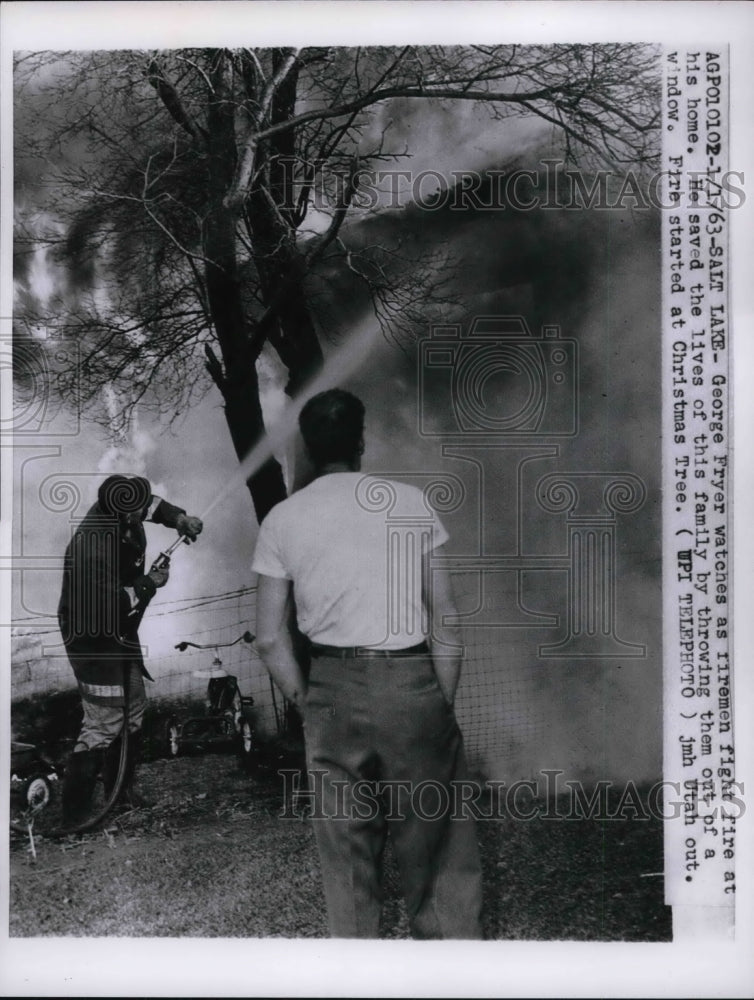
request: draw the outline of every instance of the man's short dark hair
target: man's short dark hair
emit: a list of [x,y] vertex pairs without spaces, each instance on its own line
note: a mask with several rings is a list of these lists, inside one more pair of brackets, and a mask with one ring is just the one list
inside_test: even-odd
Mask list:
[[303,407],[299,416],[299,427],[312,461],[319,467],[334,462],[352,462],[362,453],[365,409],[361,400],[350,392],[339,389],[330,389],[313,396]]

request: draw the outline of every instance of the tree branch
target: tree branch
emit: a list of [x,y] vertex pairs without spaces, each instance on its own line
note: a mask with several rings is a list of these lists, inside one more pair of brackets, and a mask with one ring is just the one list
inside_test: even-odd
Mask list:
[[153,58],[150,62],[147,72],[147,80],[156,91],[170,115],[193,139],[199,141],[204,139],[204,131],[193,122],[185,110],[176,90],[164,75],[157,62]]
[[258,127],[261,122],[268,112],[275,93],[285,79],[296,62],[298,54],[298,49],[289,49],[285,58],[271,80],[266,85],[261,98],[259,104],[254,120],[254,124]]
[[328,247],[336,239],[341,228],[353,199],[358,189],[358,181],[359,161],[358,157],[353,157],[347,183],[342,199],[336,208],[328,228],[321,239],[305,257],[306,266],[310,267],[320,259]]
[[538,100],[552,98],[571,89],[570,85],[545,87],[528,93],[467,90],[457,90],[451,85],[445,84],[441,87],[435,84],[419,86],[407,86],[389,87],[374,91],[362,97],[333,108],[308,111],[292,117],[286,121],[274,124],[257,132],[253,139],[257,142],[287,130],[294,129],[307,122],[314,120],[342,117],[388,99],[399,98],[447,99],[522,105]]

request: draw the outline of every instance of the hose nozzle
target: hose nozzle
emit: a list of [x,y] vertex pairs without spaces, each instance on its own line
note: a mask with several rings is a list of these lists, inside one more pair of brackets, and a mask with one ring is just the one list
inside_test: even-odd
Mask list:
[[151,566],[151,570],[161,570],[167,567],[170,561],[170,557],[181,543],[189,544],[189,540],[187,536],[181,535],[165,550],[160,553]]

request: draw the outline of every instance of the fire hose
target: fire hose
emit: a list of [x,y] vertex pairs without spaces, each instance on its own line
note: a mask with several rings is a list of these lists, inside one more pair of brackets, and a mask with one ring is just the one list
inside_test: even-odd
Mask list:
[[[120,732],[115,738],[121,740],[117,774],[111,792],[102,806],[97,812],[78,824],[59,832],[68,834],[85,832],[96,826],[107,817],[117,802],[123,787],[127,770],[129,742],[129,717],[130,661],[126,660],[123,666],[123,720]],[[164,570],[169,564],[171,555],[181,543],[189,544],[189,539],[184,535],[180,535],[167,549],[161,552],[151,565],[150,570]],[[136,620],[136,629],[138,629],[146,609],[146,605],[140,611]]]

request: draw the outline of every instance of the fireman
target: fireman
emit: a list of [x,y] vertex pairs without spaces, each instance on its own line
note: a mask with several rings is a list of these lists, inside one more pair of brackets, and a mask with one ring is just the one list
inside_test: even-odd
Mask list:
[[100,771],[108,797],[117,779],[121,749],[120,734],[124,721],[124,704],[128,705],[128,754],[121,796],[132,804],[140,803],[131,786],[142,747],[142,723],[146,701],[144,677],[151,678],[145,667],[138,636],[138,625],[156,590],[168,583],[168,566],[145,570],[146,537],[143,524],[146,519],[173,529],[193,542],[202,530],[202,520],[152,494],[150,482],[142,477],[111,475],[100,485],[97,499],[75,531],[65,553],[63,579],[58,616],[64,644],[79,687],[83,710],[83,720],[78,738],[66,768],[62,794],[64,828],[74,827],[85,819],[90,810],[95,783]]

